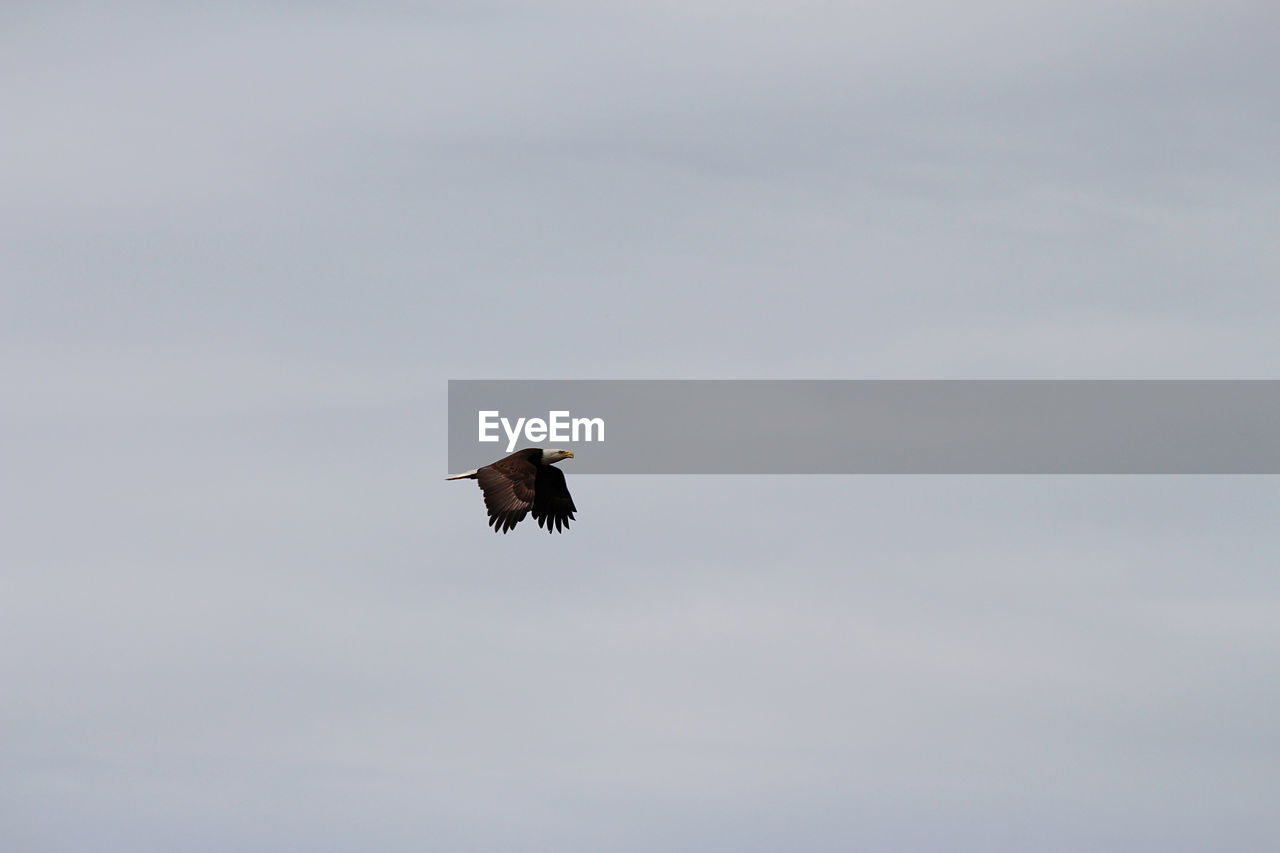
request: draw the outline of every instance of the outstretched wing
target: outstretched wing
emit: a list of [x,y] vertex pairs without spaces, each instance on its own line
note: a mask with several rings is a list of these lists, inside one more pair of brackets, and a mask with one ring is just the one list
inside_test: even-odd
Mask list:
[[535,507],[535,487],[539,466],[521,455],[505,458],[479,469],[477,473],[478,486],[482,489],[490,523],[495,531],[507,532],[526,516],[529,511]]
[[562,471],[552,465],[537,465],[535,482],[535,493],[532,508],[532,514],[540,526],[545,528],[550,533],[554,524],[555,530],[568,529],[569,521],[573,519],[576,508],[566,485],[565,477]]

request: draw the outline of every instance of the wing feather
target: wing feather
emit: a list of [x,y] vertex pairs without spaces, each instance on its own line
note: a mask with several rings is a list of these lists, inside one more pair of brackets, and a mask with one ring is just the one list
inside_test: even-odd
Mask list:
[[535,487],[539,465],[532,462],[525,455],[517,454],[478,469],[477,475],[478,485],[483,491],[490,524],[496,532],[508,533],[535,505]]
[[563,472],[552,465],[537,465],[535,473],[535,492],[531,512],[540,527],[545,527],[548,533],[553,532],[553,525],[556,532],[569,528],[569,521],[574,519],[576,507],[568,490]]

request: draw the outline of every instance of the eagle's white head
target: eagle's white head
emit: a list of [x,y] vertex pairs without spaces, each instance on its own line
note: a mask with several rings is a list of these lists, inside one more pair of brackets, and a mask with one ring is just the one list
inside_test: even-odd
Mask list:
[[573,458],[574,454],[572,451],[560,449],[543,449],[541,464],[552,464],[567,458]]

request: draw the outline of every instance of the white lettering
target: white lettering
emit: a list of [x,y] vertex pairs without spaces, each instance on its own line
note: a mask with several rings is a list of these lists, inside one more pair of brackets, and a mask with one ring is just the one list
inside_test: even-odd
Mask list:
[[549,411],[550,423],[550,430],[549,440],[553,442],[566,442],[571,440],[569,433],[560,431],[569,427],[569,411]]
[[525,422],[525,418],[517,418],[514,429],[513,430],[508,419],[502,417],[501,422],[507,434],[509,441],[507,448],[508,453],[513,452],[518,441],[522,426]]
[[604,442],[604,420],[600,418],[574,418],[568,410],[555,410],[548,412],[548,419],[519,417],[513,420],[502,416],[499,410],[478,411],[478,441],[484,443],[503,441],[499,431],[505,434],[508,453],[514,452],[522,437],[530,443],[553,442]]
[[478,412],[479,430],[478,442],[496,442],[500,440],[498,435],[488,435],[489,430],[498,428],[498,423],[495,421],[491,422],[489,418],[498,416],[500,412],[496,411],[482,411]]
[[[587,442],[596,441],[604,442],[604,422],[602,418],[574,418],[572,421],[572,442],[585,441]],[[584,437],[579,439],[579,427],[584,426]],[[596,429],[596,437],[592,438],[592,429],[593,425]]]

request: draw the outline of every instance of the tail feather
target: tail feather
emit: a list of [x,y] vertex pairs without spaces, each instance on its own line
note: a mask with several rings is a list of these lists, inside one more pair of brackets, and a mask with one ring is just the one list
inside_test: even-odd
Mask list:
[[459,474],[446,477],[445,480],[454,480],[476,478],[478,473],[478,469],[475,469]]

